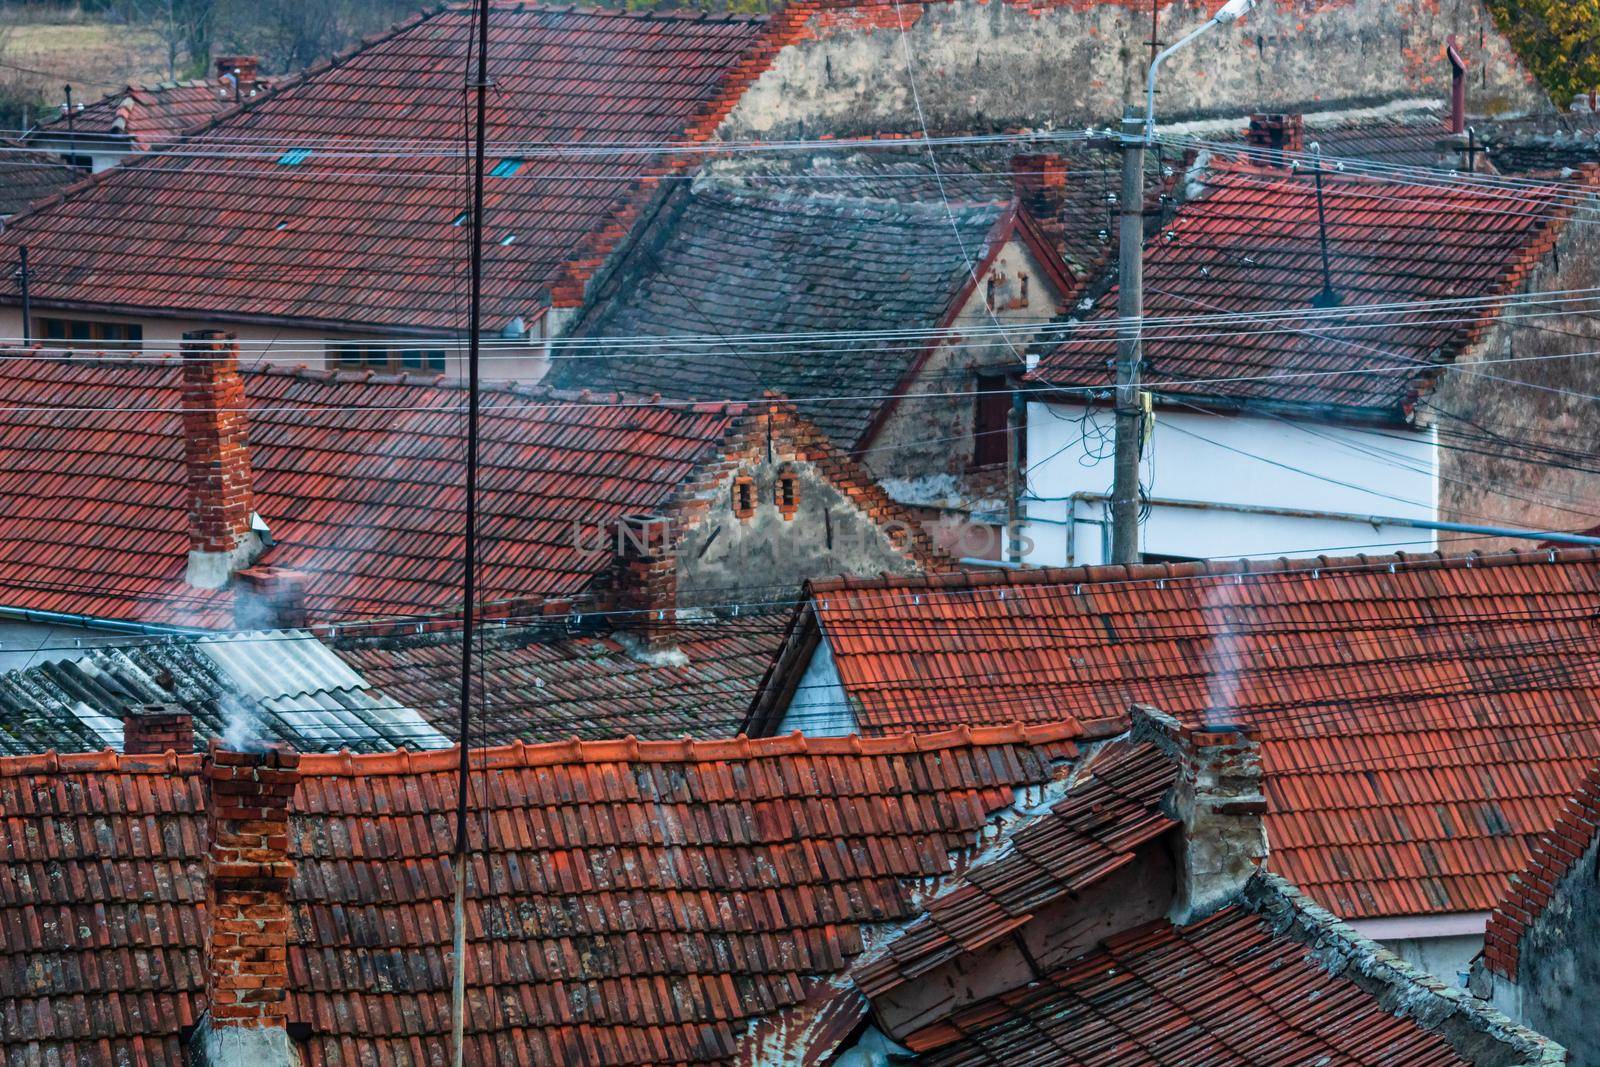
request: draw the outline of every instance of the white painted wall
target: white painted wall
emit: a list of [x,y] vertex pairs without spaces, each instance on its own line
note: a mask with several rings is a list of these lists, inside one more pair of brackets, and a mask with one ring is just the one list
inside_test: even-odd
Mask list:
[[[1312,421],[1160,411],[1142,469],[1147,492],[1155,498],[1429,519],[1436,517],[1437,450],[1431,432],[1356,428]],[[1091,565],[1105,562],[1106,502],[1071,501],[1073,493],[1109,494],[1112,481],[1112,416],[1111,409],[1032,401],[1028,404],[1026,455],[1028,463],[1024,509],[1025,563],[1044,565]],[[1235,558],[1432,550],[1436,541],[1430,531],[1341,520],[1206,511],[1156,506],[1141,528],[1141,548],[1145,553],[1200,558]]]
[[[234,335],[241,340],[240,359],[244,366],[255,360],[284,365],[304,365],[317,370],[328,366],[328,341],[382,340],[398,347],[441,348],[448,352],[445,373],[453,377],[465,376],[464,343],[444,340],[408,339],[396,334],[342,332],[261,324],[61,311],[35,307],[34,318],[50,317],[141,324],[143,332],[143,351],[151,355],[178,352],[184,333],[204,329],[219,329]],[[523,344],[503,347],[498,343],[487,344],[482,357],[482,374],[485,380],[513,380],[532,383],[543,377],[548,368],[545,338],[536,334]],[[23,336],[21,309],[15,306],[0,307],[0,338],[19,339]],[[437,372],[414,371],[419,376]],[[82,351],[88,353],[93,350],[86,344]]]
[[782,735],[797,731],[809,736],[844,736],[856,732],[855,717],[846,697],[829,644],[824,637],[815,649],[776,733]]

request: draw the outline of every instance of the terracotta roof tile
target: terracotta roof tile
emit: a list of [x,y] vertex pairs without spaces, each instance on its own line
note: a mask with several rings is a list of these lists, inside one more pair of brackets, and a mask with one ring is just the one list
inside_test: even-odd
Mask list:
[[1178,775],[1178,764],[1154,745],[1118,743],[1093,758],[1089,775],[1044,813],[1012,832],[995,858],[977,863],[948,891],[932,899],[925,912],[878,956],[856,968],[852,977],[862,993],[874,999],[967,953],[972,953],[1029,921],[1034,911],[1068,894],[1077,894],[1134,859],[1134,849],[1180,825],[1160,808]]
[[863,732],[1074,716],[1118,720],[1132,702],[1149,704],[1194,721],[1214,709],[1260,727],[1274,868],[1344,918],[1488,910],[1536,837],[1553,823],[1566,796],[1600,755],[1600,661],[1593,652],[1600,609],[1600,553],[1574,550],[1476,558],[1406,557],[1007,572],[910,580],[857,579],[813,584],[813,604]]
[[[1496,296],[1520,288],[1530,267],[1551,247],[1569,211],[1558,183],[1529,186],[1513,202],[1498,193],[1455,184],[1413,185],[1398,193],[1390,183],[1328,174],[1324,192],[1333,285],[1344,307],[1335,331],[1312,321],[1292,321],[1276,329],[1249,328],[1219,339],[1216,326],[1165,327],[1144,345],[1146,384],[1164,395],[1330,406],[1402,416],[1435,369],[1469,346],[1493,316],[1437,306],[1406,313],[1343,319],[1365,305]],[[1148,239],[1145,264],[1146,316],[1198,316],[1307,309],[1322,287],[1317,197],[1312,177],[1273,169],[1216,166],[1205,174],[1205,190]],[[1115,355],[1115,332],[1102,325],[1043,356],[1032,378],[1040,383],[1070,387],[1107,385]],[[1103,325],[1114,319],[1118,292],[1113,286],[1083,318]]]
[[[136,150],[145,151],[167,144],[236,107],[233,90],[219,82],[191,80],[146,85],[131,85],[88,104],[73,114],[70,128],[65,116],[59,115],[37,127],[29,137],[61,138],[70,133],[87,136],[122,135],[128,137]],[[259,79],[258,84],[263,89],[270,87],[272,79]]]
[[[462,251],[460,160],[445,155],[371,150],[371,139],[394,138],[433,145],[459,142],[462,81],[472,12],[449,6],[368,43],[353,54],[294,79],[186,139],[195,152],[159,152],[140,155],[46,209],[13,221],[0,244],[28,244],[35,266],[34,307],[57,303],[458,330],[463,322]],[[706,138],[741,86],[762,70],[765,21],[519,5],[496,4],[492,16],[490,141],[503,144],[661,142]],[[516,234],[513,244],[491,243],[486,256],[485,326],[491,331],[534,311],[563,266],[628,197],[642,171],[660,169],[661,160],[643,153],[517,159],[507,151],[511,175],[489,179],[485,212],[497,233]],[[200,156],[208,144],[247,140],[277,145],[307,142],[313,150],[304,157]]]
[[1562,806],[1552,824],[1534,843],[1525,866],[1513,877],[1490,917],[1485,934],[1484,962],[1491,970],[1515,981],[1519,976],[1520,945],[1523,935],[1550,903],[1560,882],[1565,878],[1600,833],[1600,764],[1585,776]]
[[1282,935],[1270,918],[1236,904],[1189,926],[1175,927],[1163,919],[1107,939],[1100,949],[1021,988],[959,1012],[907,1039],[927,1067],[1022,1067],[1045,1063],[1114,1063],[1131,1067],[1211,1063],[1282,1065],[1313,1063],[1402,1063],[1413,1066],[1469,1064],[1442,1035],[1415,1019],[1395,1015],[1385,1001],[1322,966],[1309,946]]
[[[178,363],[167,360],[13,360],[0,388],[0,605],[203,628],[233,625],[231,594],[196,591],[183,582],[188,536]],[[458,602],[463,391],[454,385],[264,369],[244,371],[256,509],[270,525],[276,544],[259,560],[306,573],[307,608],[313,622],[446,611]],[[483,598],[566,595],[583,589],[613,556],[591,538],[578,546],[573,524],[593,529],[666,502],[733,424],[738,407],[650,408],[501,387],[484,392],[480,529],[484,539]]]
[[[949,874],[953,855],[970,855],[990,816],[1051,779],[1054,761],[1074,756],[1074,723],[880,739],[569,743],[484,750],[484,809],[473,817],[468,987],[472,1016],[467,1060],[482,1065],[726,1063],[750,1021],[806,999],[818,980],[840,973],[862,949],[863,926],[909,919],[928,880]],[[203,979],[199,918],[206,803],[196,756],[130,757],[99,754],[0,758],[0,801],[7,852],[0,867],[0,924],[9,965],[0,969],[0,993],[14,1009],[14,1024],[0,1029],[0,1057],[8,1062],[177,1063],[179,1030],[196,1019]],[[439,842],[448,841],[455,753],[304,756],[292,809],[291,1020],[309,1025],[309,1064],[423,1062],[444,1056],[447,1028],[450,869]]]

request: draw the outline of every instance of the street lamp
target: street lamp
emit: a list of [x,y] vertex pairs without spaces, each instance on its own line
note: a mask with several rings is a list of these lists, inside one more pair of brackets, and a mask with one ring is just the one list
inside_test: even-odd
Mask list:
[[1148,73],[1146,107],[1142,122],[1132,105],[1123,120],[1120,140],[1123,159],[1119,239],[1117,382],[1115,396],[1115,442],[1111,514],[1113,563],[1131,564],[1139,561],[1138,520],[1141,509],[1139,475],[1143,436],[1141,392],[1141,335],[1143,312],[1143,173],[1146,147],[1154,137],[1156,80],[1162,62],[1214,27],[1232,23],[1256,7],[1256,0],[1229,0],[1209,20],[1158,54],[1152,62]]

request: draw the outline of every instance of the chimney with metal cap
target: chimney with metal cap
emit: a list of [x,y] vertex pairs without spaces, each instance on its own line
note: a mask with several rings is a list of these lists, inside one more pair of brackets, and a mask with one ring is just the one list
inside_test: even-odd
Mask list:
[[1459,49],[1456,36],[1452,34],[1448,39],[1446,52],[1452,71],[1450,112],[1450,133],[1461,134],[1466,131],[1465,97],[1467,62]]
[[237,347],[233,337],[218,330],[185,333],[182,354],[182,425],[188,493],[190,546],[185,581],[195,588],[216,589],[226,586],[237,571],[251,565],[267,545],[252,511],[252,475],[247,437],[248,421],[244,383],[238,371]]

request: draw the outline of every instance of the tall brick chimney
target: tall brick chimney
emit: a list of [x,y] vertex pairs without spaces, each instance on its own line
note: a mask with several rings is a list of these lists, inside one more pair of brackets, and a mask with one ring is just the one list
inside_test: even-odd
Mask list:
[[159,754],[170,750],[180,754],[192,753],[194,746],[193,716],[179,704],[160,702],[127,706],[123,714],[123,753],[129,755]]
[[182,355],[182,420],[188,493],[190,548],[185,578],[189,585],[209,590],[224,587],[236,571],[250,565],[265,547],[263,539],[252,529],[252,477],[247,437],[248,420],[244,384],[238,371],[237,347],[232,336],[218,331],[198,331],[185,334]]
[[206,1067],[292,1067],[301,1061],[287,1030],[289,991],[287,950],[291,921],[287,896],[295,867],[289,853],[288,812],[299,777],[299,753],[278,746],[250,752],[229,751],[213,740],[204,769],[207,798],[208,851],[206,856],[205,973],[206,1010],[194,1032],[191,1061]]
[[1013,190],[1017,200],[1057,247],[1059,251],[1064,238],[1068,166],[1063,156],[1048,154],[1020,154],[1012,156],[1011,165]]
[[621,614],[615,617],[617,626],[639,638],[647,652],[664,652],[676,647],[676,617],[677,595],[676,558],[671,548],[671,521],[661,516],[640,515],[623,518],[618,524],[615,586],[617,607]]
[[1170,918],[1180,926],[1214,912],[1234,899],[1267,856],[1267,842],[1263,820],[1266,808],[1255,730],[1230,722],[1190,728],[1154,708],[1134,707],[1132,719],[1133,739],[1155,743],[1179,764],[1178,780],[1170,799],[1173,817],[1184,823],[1182,854],[1178,859],[1178,880]]
[[1283,154],[1298,154],[1304,151],[1303,117],[1298,114],[1253,114],[1250,118],[1246,142],[1253,150],[1250,159],[1258,165],[1287,167],[1294,161],[1283,158]]

